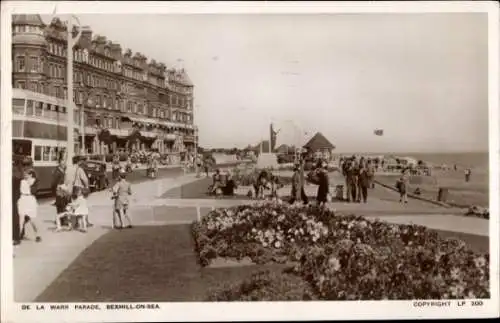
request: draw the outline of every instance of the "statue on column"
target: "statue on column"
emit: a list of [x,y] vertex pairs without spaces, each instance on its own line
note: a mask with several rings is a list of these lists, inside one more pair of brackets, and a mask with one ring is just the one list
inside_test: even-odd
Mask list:
[[278,134],[280,130],[276,131],[274,130],[273,125],[271,122],[270,127],[270,149],[269,153],[272,153],[275,149],[277,138],[277,134]]

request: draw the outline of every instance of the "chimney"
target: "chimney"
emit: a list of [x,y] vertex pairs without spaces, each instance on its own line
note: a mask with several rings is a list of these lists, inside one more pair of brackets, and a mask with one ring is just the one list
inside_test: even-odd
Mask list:
[[89,26],[82,26],[82,31],[81,36],[79,41],[83,48],[90,48],[92,40],[92,31]]
[[122,49],[120,44],[116,44],[114,42],[111,46],[110,50],[113,57],[114,58],[118,60],[121,59],[122,53]]

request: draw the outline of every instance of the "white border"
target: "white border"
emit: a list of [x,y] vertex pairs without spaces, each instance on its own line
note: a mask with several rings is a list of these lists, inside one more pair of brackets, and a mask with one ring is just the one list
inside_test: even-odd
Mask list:
[[489,35],[489,94],[490,208],[492,216],[490,220],[491,300],[485,302],[485,306],[476,308],[454,306],[443,308],[434,307],[416,308],[411,301],[328,302],[226,303],[160,303],[161,310],[79,311],[20,311],[21,305],[12,302],[13,286],[12,275],[11,211],[5,208],[11,199],[10,176],[12,171],[10,158],[0,158],[2,172],[1,191],[2,213],[1,222],[2,238],[1,249],[2,269],[1,273],[2,321],[30,322],[95,321],[171,321],[200,320],[206,321],[223,320],[305,320],[352,319],[439,318],[499,317],[499,253],[498,242],[500,234],[498,217],[500,180],[499,165],[499,81],[498,77],[499,67],[499,15],[497,2],[376,2],[303,2],[299,3],[255,2],[114,2],[51,2],[17,1],[13,2],[2,2],[1,36],[1,85],[1,156],[11,156],[11,118],[10,99],[12,95],[11,82],[11,13],[27,13],[50,14],[57,8],[57,13],[112,13],[119,14],[132,13],[136,14],[159,13],[233,13],[258,14],[267,13],[365,13],[478,12],[487,12],[489,17],[488,31]]

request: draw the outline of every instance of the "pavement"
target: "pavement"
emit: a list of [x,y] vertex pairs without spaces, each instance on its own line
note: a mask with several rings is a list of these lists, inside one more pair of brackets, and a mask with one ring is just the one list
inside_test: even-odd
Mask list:
[[[92,193],[88,199],[90,208],[89,219],[94,225],[86,234],[78,232],[53,232],[55,226],[53,222],[56,209],[48,203],[39,205],[38,219],[43,241],[39,243],[32,241],[25,241],[14,249],[14,301],[25,302],[33,301],[39,295],[92,243],[111,229],[112,207],[109,190]],[[329,203],[329,207],[341,213],[355,213],[393,223],[406,224],[412,223],[426,226],[433,229],[461,233],[466,233],[485,237],[489,236],[489,221],[484,219],[460,216],[456,214],[463,214],[461,209],[447,208],[416,200],[410,200],[408,204],[399,203],[397,193],[377,185],[369,194],[369,200],[367,204],[336,202]],[[252,202],[247,200],[198,198],[194,199],[162,198],[165,192],[199,180],[195,174],[186,174],[173,172],[169,177],[143,181],[132,185],[131,213],[135,225],[159,225],[189,223],[202,217],[214,208],[235,206]],[[329,176],[332,187],[343,182],[343,177],[338,173],[334,173]],[[306,185],[306,191],[309,196],[314,196],[318,187],[314,185]],[[280,194],[288,195],[291,188],[284,188]]]

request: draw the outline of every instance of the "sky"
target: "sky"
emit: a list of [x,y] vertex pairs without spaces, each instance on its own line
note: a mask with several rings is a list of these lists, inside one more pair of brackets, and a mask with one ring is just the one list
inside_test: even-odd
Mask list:
[[[200,145],[204,147],[244,147],[268,138],[271,121],[279,131],[277,143],[302,144],[319,130],[336,146],[338,152],[393,152],[488,151],[488,128],[487,15],[482,13],[344,14],[305,15],[179,14],[173,15],[161,14],[139,15],[79,14],[82,25],[89,25],[95,34],[105,35],[110,40],[172,67],[185,67],[194,85],[194,120],[199,127]],[[384,136],[374,136],[373,129],[384,129]]]

